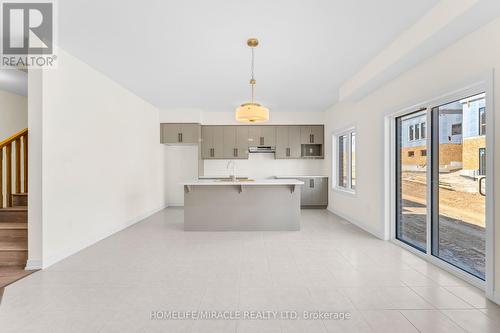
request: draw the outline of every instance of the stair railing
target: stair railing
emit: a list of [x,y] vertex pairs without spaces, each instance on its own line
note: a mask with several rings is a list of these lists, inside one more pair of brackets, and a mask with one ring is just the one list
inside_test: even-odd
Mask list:
[[[0,208],[7,207],[12,207],[12,182],[14,182],[15,189],[15,193],[28,193],[28,129],[25,129],[2,141],[0,141]],[[14,174],[11,172],[14,166]],[[14,150],[14,160],[12,157]],[[21,190],[21,184],[22,183],[23,187]]]

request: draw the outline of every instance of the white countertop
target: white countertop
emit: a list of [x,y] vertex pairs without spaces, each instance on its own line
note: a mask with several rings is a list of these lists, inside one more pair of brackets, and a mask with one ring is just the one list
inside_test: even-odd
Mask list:
[[279,175],[281,176],[275,176],[276,179],[282,179],[299,178],[328,178],[328,176],[320,175],[297,175],[283,176]]
[[[217,179],[226,178],[230,178],[230,176],[228,175],[218,175],[212,176],[208,175],[204,175],[202,176],[198,176],[199,179]],[[242,175],[238,175],[235,177],[240,178],[250,178],[250,177]]]
[[200,180],[189,182],[182,183],[182,185],[193,186],[208,186],[206,185],[213,186],[235,185],[250,186],[259,186],[266,185],[270,186],[275,185],[302,185],[305,183],[299,180],[291,179],[258,179],[251,181],[220,181],[207,179],[207,180],[200,179]]

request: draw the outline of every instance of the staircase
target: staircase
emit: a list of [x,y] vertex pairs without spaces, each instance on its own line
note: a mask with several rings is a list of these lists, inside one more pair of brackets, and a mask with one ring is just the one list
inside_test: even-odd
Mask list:
[[28,131],[26,129],[5,140],[0,142],[0,267],[5,266],[25,266],[28,255],[28,239],[27,235],[28,223],[27,213],[28,199],[28,170],[27,166],[28,156]]

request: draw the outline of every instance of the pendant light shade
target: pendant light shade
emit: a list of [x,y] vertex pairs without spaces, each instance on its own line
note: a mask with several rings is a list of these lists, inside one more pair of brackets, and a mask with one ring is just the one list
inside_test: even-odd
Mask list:
[[257,103],[245,103],[236,109],[236,120],[242,122],[261,122],[269,120],[269,110]]
[[244,103],[236,109],[235,116],[236,120],[242,122],[251,122],[249,123],[269,121],[269,109],[262,106],[258,103],[254,102],[255,88],[256,81],[254,77],[254,48],[258,46],[258,40],[254,38],[247,39],[247,44],[251,49],[252,53],[251,64],[251,77],[250,81],[251,89],[251,102]]

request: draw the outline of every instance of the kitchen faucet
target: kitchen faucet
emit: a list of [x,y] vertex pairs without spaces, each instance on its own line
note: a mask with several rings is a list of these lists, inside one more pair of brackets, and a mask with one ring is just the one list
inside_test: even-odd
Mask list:
[[231,166],[232,171],[230,175],[230,177],[232,181],[236,181],[235,170],[235,161],[233,160],[231,160],[227,163],[226,168],[228,171]]

